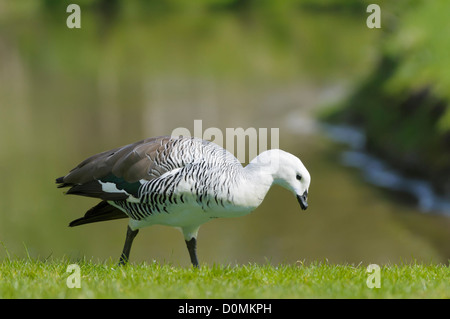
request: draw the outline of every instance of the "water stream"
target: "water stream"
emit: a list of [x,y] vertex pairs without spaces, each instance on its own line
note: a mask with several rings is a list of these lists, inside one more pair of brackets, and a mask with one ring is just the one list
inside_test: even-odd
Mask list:
[[412,178],[403,174],[381,159],[369,153],[366,149],[366,137],[364,131],[358,128],[346,125],[335,125],[322,123],[321,125],[327,137],[339,143],[346,145],[347,147],[340,155],[340,161],[342,165],[359,169],[365,181],[381,188],[394,191],[408,194],[415,199],[418,207],[423,212],[431,212],[450,216],[450,199],[439,195],[433,188],[430,182],[422,179]]

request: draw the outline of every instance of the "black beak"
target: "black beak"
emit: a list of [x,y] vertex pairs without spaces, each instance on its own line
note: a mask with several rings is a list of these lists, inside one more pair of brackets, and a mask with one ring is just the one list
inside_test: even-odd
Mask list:
[[307,200],[308,192],[306,191],[300,196],[301,195],[297,195],[297,198],[302,210],[306,210],[308,207]]

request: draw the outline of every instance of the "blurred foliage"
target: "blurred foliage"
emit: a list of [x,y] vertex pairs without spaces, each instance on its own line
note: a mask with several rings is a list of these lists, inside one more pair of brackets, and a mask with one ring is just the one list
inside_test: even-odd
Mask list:
[[380,62],[373,72],[344,104],[344,111],[338,111],[338,117],[364,127],[367,133],[369,146],[372,150],[387,158],[398,167],[412,174],[428,178],[444,193],[450,194],[450,89],[450,39],[445,35],[450,33],[450,21],[447,16],[450,11],[450,2],[443,0],[435,1],[410,1],[406,6],[404,2],[396,8],[402,14],[396,19],[394,28],[385,31]]
[[397,12],[402,13],[384,33],[379,65],[343,105],[344,109],[331,116],[363,127],[366,131],[370,150],[386,158],[399,168],[411,174],[430,179],[441,192],[450,194],[450,92],[450,76],[448,72],[450,65],[450,39],[442,34],[450,33],[450,20],[446,17],[450,9],[450,2],[444,0],[434,1],[418,1],[398,3]]
[[[314,1],[308,0],[262,1],[240,0],[201,0],[193,1],[171,0],[148,1],[144,0],[77,0],[82,9],[82,33],[64,27],[67,18],[66,7],[72,1],[46,0],[24,0],[19,2],[4,2],[0,15],[0,24],[4,24],[3,35],[20,48],[20,52],[33,68],[40,68],[40,72],[70,72],[72,76],[87,76],[106,63],[128,75],[176,72],[185,72],[193,74],[206,74],[212,70],[217,75],[245,77],[253,73],[256,78],[267,77],[293,78],[308,72],[326,76],[342,76],[333,72],[345,68],[345,73],[358,73],[361,68],[353,68],[353,62],[362,54],[357,50],[347,50],[351,46],[362,46],[370,40],[364,27],[351,33],[341,30],[338,36],[333,25],[339,23],[341,29],[354,28],[354,17],[360,17],[363,26],[365,14],[364,2],[356,0],[341,1],[331,0]],[[347,22],[333,14],[335,11],[354,16]],[[247,71],[248,67],[258,74]]]
[[[447,16],[450,11],[450,2],[444,0],[424,1],[418,3],[403,16],[397,32],[390,37],[386,44],[386,55],[396,57],[400,62],[393,76],[386,82],[385,89],[388,93],[400,93],[418,91],[429,88],[429,93],[446,101],[450,101],[450,75],[448,71],[450,67],[450,38],[444,35],[450,34],[450,21]],[[437,128],[440,133],[450,132],[450,109],[448,106],[437,121]]]

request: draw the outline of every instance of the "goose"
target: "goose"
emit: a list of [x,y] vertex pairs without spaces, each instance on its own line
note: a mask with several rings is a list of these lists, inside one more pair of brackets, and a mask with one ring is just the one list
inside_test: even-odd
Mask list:
[[124,246],[118,265],[128,264],[132,242],[141,228],[153,225],[165,225],[181,229],[193,267],[199,267],[196,248],[199,227],[213,218],[239,217],[250,213],[260,205],[271,186],[277,184],[292,192],[296,197],[302,209],[306,210],[308,206],[307,199],[311,176],[299,158],[283,150],[273,149],[262,152],[244,167],[237,158],[225,149],[215,143],[194,137],[172,136],[160,136],[146,139],[94,155],[84,160],[66,175],[56,179],[59,188],[70,187],[65,193],[102,199],[99,203],[87,211],[84,216],[69,223],[70,227],[97,222],[125,218],[129,218]]

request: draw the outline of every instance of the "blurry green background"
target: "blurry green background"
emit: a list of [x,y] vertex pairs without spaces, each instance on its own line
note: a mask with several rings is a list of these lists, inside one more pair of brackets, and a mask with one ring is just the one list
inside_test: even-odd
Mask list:
[[[366,25],[368,1],[299,0],[279,1],[212,0],[192,1],[99,0],[95,1],[0,0],[0,243],[0,257],[56,257],[106,259],[119,257],[124,240],[127,222],[122,220],[70,228],[67,224],[99,201],[66,195],[53,182],[90,155],[151,136],[168,135],[176,128],[185,127],[193,132],[194,119],[202,120],[203,128],[276,128],[280,129],[280,148],[299,156],[312,174],[308,211],[301,211],[295,198],[287,191],[274,186],[256,212],[241,218],[213,220],[200,228],[198,250],[200,262],[210,263],[291,263],[316,260],[344,263],[392,263],[404,261],[449,262],[450,218],[445,214],[420,212],[411,198],[377,188],[365,182],[357,170],[342,166],[338,158],[343,146],[335,143],[323,133],[319,120],[325,117],[365,127],[374,150],[390,159],[404,156],[420,167],[439,167],[424,178],[439,176],[440,191],[447,195],[450,112],[448,108],[450,77],[448,1],[377,1],[381,8],[382,29],[369,29]],[[173,228],[155,226],[141,231],[134,244],[131,256],[132,261],[153,260],[187,266],[189,261],[182,235]],[[81,6],[81,29],[67,29],[67,4],[74,2]],[[414,99],[414,94],[426,89],[426,103]],[[401,104],[412,96],[412,109]]]

